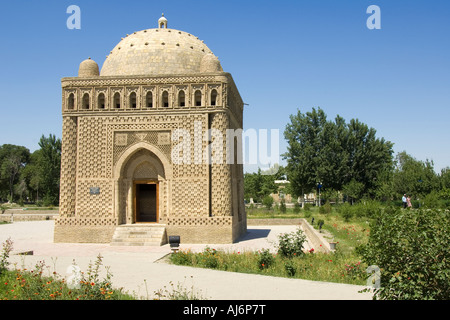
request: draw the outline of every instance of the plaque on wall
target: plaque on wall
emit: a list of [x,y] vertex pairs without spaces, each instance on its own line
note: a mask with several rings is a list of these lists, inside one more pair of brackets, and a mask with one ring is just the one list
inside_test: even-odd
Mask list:
[[90,187],[90,194],[92,195],[96,195],[100,194],[100,187]]

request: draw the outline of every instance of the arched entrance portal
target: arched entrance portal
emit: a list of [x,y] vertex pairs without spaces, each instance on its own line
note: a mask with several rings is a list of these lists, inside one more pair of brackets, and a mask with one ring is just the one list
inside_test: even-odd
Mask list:
[[159,223],[166,214],[167,207],[165,203],[167,186],[167,171],[170,175],[170,169],[168,164],[164,165],[165,157],[157,152],[157,150],[150,150],[150,146],[146,145],[141,147],[136,146],[124,154],[118,162],[116,166],[115,174],[117,186],[116,201],[116,211],[118,224],[149,223]]

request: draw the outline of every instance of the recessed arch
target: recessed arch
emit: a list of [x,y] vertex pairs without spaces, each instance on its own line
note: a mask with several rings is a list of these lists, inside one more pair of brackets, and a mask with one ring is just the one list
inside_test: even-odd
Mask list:
[[186,105],[185,102],[185,94],[184,90],[180,90],[178,94],[178,106],[183,107]]
[[121,104],[120,93],[118,92],[117,91],[114,95],[113,102],[114,100],[114,108],[119,109],[121,108]]
[[105,109],[105,97],[104,93],[100,93],[98,96],[97,104],[99,109]]
[[172,176],[172,167],[170,162],[167,158],[159,149],[152,145],[148,143],[144,142],[140,142],[135,144],[127,149],[118,160],[115,166],[114,165],[113,175],[115,179],[119,179],[119,178],[123,177],[124,171],[125,166],[128,162],[137,152],[141,150],[145,150],[149,151],[155,155],[159,160],[161,162],[164,169],[165,179],[170,179]]
[[149,108],[153,108],[153,95],[152,91],[148,91],[146,95],[146,107]]
[[217,100],[218,94],[216,89],[213,89],[211,92],[211,97],[210,102],[211,106],[216,106],[217,102]]
[[70,93],[68,99],[68,108],[69,110],[73,110],[75,107],[75,102],[74,93]]
[[86,110],[90,108],[90,97],[88,93],[86,93],[83,95],[82,102],[82,109],[85,109]]
[[194,94],[194,98],[195,106],[202,106],[202,92],[200,90],[196,90]]
[[129,97],[129,107],[134,109],[137,108],[137,97],[135,92],[131,92],[130,96]]
[[167,91],[163,91],[162,96],[162,107],[169,107],[169,95]]

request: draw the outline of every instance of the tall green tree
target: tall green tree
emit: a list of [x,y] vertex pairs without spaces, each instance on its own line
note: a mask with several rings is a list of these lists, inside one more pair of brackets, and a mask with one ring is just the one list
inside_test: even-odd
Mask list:
[[393,144],[383,138],[377,138],[375,129],[369,127],[365,124],[356,119],[351,119],[348,125],[348,138],[345,142],[348,156],[348,166],[349,174],[343,183],[348,183],[354,180],[363,184],[363,194],[374,197],[376,192],[377,180],[388,171],[392,170],[393,166]]
[[288,179],[291,183],[293,193],[296,195],[301,195],[312,190],[323,177],[322,176],[326,170],[324,170],[321,161],[325,158],[322,152],[323,148],[320,139],[326,124],[326,114],[319,108],[318,110],[314,109],[310,112],[303,114],[298,110],[297,115],[290,115],[290,122],[286,127],[284,134],[286,140],[288,141],[287,152],[284,156],[287,161],[287,167]]
[[320,182],[324,189],[342,190],[345,185],[362,186],[361,194],[373,195],[377,185],[377,179],[388,171],[392,170],[393,162],[393,143],[376,137],[376,130],[354,118],[347,124],[342,117],[337,116],[334,121],[328,121],[323,110],[313,108],[311,112],[302,113],[299,109],[296,115],[290,115],[290,122],[286,127],[284,134],[288,143],[287,152],[283,155],[287,162],[286,168],[293,192],[298,196],[316,189],[318,183]]
[[49,137],[42,136],[39,142],[40,150],[40,155],[38,165],[38,170],[40,170],[40,177],[42,185],[43,198],[45,203],[57,205],[59,201],[60,172],[61,160],[61,140],[56,138],[55,135],[50,134]]
[[42,162],[42,151],[39,149],[35,151],[30,155],[30,160],[22,171],[21,178],[26,182],[31,200],[35,200],[36,201],[40,199],[41,192],[41,188],[44,180],[43,171],[40,166]]
[[0,193],[1,197],[6,198],[12,201],[14,197],[14,185],[19,182],[20,173],[23,169],[29,160],[30,154],[29,150],[22,146],[13,145],[9,144],[5,144],[0,147]]
[[434,190],[437,191],[439,187],[439,179],[435,171],[433,162],[428,160],[424,161],[419,161],[404,151],[397,154],[396,159],[396,165],[393,177],[393,182],[395,194],[399,198],[406,193],[414,197],[423,197],[429,194]]
[[256,173],[244,173],[244,197],[247,199],[253,198],[254,202],[262,202],[263,198],[269,195],[278,191],[278,187],[275,183],[275,180],[279,180],[284,175],[285,169],[282,167],[277,167],[276,173],[271,174],[271,169],[266,172],[262,172],[260,167]]

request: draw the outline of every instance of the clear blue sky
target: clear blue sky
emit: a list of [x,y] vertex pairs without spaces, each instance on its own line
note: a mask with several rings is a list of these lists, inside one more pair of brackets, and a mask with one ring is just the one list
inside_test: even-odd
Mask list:
[[[185,1],[61,1],[3,1],[0,10],[1,45],[0,50],[0,115],[0,145],[8,143],[26,146],[32,151],[37,149],[40,136],[52,133],[61,138],[61,78],[77,75],[79,63],[90,56],[101,67],[108,53],[126,34],[157,26],[157,21],[163,11],[171,28],[186,31],[202,39],[221,61],[224,70],[231,73],[247,106],[244,115],[244,129],[280,129],[280,153],[286,150],[283,132],[291,114],[310,111],[314,107],[321,107],[331,120],[338,114],[348,121],[354,117],[377,130],[378,136],[393,142],[395,153],[405,151],[419,160],[434,160],[436,172],[450,165],[450,1],[351,0],[307,1],[248,1],[244,0],[210,1],[199,0]],[[70,30],[66,28],[67,7],[73,4],[81,8],[81,30]],[[367,7],[373,4],[381,8],[381,30],[370,30],[366,27]]]

